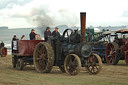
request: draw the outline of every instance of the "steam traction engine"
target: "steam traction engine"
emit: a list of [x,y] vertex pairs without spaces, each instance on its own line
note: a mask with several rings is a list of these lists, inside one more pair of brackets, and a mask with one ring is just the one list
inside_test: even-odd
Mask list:
[[13,56],[12,59],[13,67],[16,68],[16,67],[20,70],[22,70],[25,65],[29,65],[34,63],[34,65],[37,71],[40,72],[47,73],[51,71],[53,66],[59,66],[60,70],[63,72],[65,72],[71,75],[75,75],[79,73],[81,66],[84,67],[86,67],[88,72],[94,74],[96,74],[100,72],[102,65],[101,59],[100,58],[97,54],[93,54],[91,51],[91,47],[84,41],[85,39],[85,27],[86,13],[81,13],[81,26],[82,30],[81,31],[81,35],[78,34],[77,31],[75,31],[71,29],[66,29],[61,37],[50,37],[47,42],[45,42],[42,40],[23,40],[13,41],[12,44],[12,52]]
[[85,37],[85,27],[86,13],[81,13],[81,26],[82,30],[81,31],[81,35],[78,34],[77,31],[75,31],[71,29],[66,29],[61,37],[50,37],[48,41],[49,42],[41,42],[37,44],[34,50],[33,59],[35,67],[38,72],[42,72],[46,73],[50,72],[53,66],[59,66],[62,72],[65,72],[71,75],[75,75],[79,73],[81,66],[86,67],[88,72],[94,74],[96,74],[100,72],[102,65],[101,59],[100,58],[97,54],[93,54],[91,51],[91,47],[85,42],[84,43]]
[[115,37],[118,35],[118,37],[121,36],[120,38],[116,38],[113,42],[108,43],[108,44],[105,51],[105,57],[108,64],[116,65],[119,61],[120,60],[125,60],[126,64],[128,64],[128,39],[125,37],[122,36],[126,36],[128,34],[128,30],[126,29],[122,30],[115,31],[116,34]]
[[2,43],[4,42],[0,43],[0,56],[2,57],[6,57],[7,53],[7,49],[8,48],[4,47],[4,43]]

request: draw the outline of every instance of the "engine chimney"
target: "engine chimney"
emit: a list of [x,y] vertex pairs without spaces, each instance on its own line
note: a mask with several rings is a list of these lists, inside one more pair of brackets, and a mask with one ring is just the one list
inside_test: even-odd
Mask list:
[[86,26],[86,12],[82,12],[80,13],[81,23],[81,41],[84,42],[85,42],[85,38]]

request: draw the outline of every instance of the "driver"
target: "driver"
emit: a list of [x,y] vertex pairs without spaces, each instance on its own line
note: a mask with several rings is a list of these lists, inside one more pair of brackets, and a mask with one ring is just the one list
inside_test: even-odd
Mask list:
[[118,35],[116,33],[114,42],[119,43]]
[[126,38],[124,34],[123,37],[122,41],[124,45],[127,44]]
[[60,37],[60,34],[58,30],[60,28],[56,27],[54,31],[52,32],[52,36],[55,37]]

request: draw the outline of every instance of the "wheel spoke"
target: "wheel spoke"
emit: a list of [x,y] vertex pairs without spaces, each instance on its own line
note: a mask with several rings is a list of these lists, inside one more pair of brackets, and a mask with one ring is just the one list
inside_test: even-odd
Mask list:
[[108,59],[109,58],[113,55],[108,55]]
[[111,62],[112,60],[112,56],[109,60],[109,63],[113,63]]
[[115,54],[116,51],[113,51],[112,54]]
[[109,43],[108,48],[111,48],[110,44]]
[[41,55],[42,54],[40,50],[38,50],[36,51],[38,55]]
[[92,70],[89,71],[93,72],[93,67],[89,68]]
[[41,60],[43,58],[36,58],[37,61]]
[[100,69],[96,66],[94,67],[98,70]]
[[103,63],[102,62],[99,56],[94,54],[92,54],[93,58],[93,60],[91,62],[89,58],[87,61],[87,67],[86,67],[88,72],[92,74],[96,74],[100,72],[101,68],[101,64],[99,63]]
[[69,58],[71,64],[73,64],[71,55]]

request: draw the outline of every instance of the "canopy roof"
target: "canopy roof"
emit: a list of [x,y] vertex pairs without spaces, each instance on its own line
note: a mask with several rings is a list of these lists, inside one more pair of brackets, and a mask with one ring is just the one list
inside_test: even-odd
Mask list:
[[115,31],[106,31],[102,34],[106,35],[110,35],[111,33],[115,33]]
[[128,33],[128,29],[124,29],[116,31],[116,33]]

